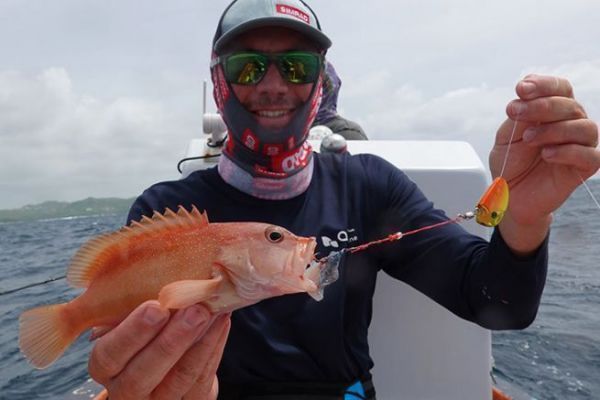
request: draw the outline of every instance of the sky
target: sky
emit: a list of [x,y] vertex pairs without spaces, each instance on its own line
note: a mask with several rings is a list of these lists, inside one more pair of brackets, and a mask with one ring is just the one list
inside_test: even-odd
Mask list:
[[[103,0],[0,0],[0,203],[0,209],[14,208],[47,200],[75,201],[86,197],[134,197],[155,182],[178,178],[176,166],[191,139],[202,137],[202,81],[209,78],[210,47],[217,21],[229,0]],[[593,120],[600,121],[600,23],[600,4],[597,0],[545,1],[405,0],[357,1],[308,0],[334,44],[327,56],[343,79],[339,107],[340,114],[361,124],[371,139],[461,140],[470,142],[485,162],[497,129],[505,117],[505,105],[515,97],[514,86],[527,73],[555,74],[570,79],[577,97]],[[214,111],[214,103],[210,97],[209,111]]]

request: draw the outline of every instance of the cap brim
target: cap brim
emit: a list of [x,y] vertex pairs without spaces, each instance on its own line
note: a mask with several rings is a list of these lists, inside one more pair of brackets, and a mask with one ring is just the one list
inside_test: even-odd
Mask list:
[[284,27],[299,32],[315,42],[321,49],[326,50],[331,46],[332,42],[324,33],[305,23],[288,18],[274,17],[269,17],[267,18],[261,18],[252,20],[242,24],[230,30],[224,34],[215,42],[214,47],[215,52],[219,53],[225,46],[227,44],[237,36],[253,29],[264,27]]

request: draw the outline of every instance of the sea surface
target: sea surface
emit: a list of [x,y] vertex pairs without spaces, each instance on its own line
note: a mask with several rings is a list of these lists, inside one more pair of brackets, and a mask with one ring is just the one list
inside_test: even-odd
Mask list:
[[[551,238],[549,275],[538,316],[532,326],[523,331],[493,333],[494,374],[527,394],[531,399],[600,399],[600,211],[584,189],[580,188],[555,215]],[[91,346],[86,333],[50,368],[36,371],[22,358],[17,345],[18,317],[24,310],[40,305],[67,301],[79,293],[62,280],[14,293],[0,296],[0,399],[60,399],[77,388],[88,378],[86,370],[88,356]],[[80,245],[93,236],[119,228],[125,220],[124,214],[0,224],[0,292],[63,275],[70,259]],[[589,184],[596,197],[600,197],[600,181],[593,181]]]

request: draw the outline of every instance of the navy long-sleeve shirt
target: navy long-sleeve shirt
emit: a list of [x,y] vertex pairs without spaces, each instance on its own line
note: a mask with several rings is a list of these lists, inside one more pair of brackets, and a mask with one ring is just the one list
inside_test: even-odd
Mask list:
[[[547,268],[547,240],[532,257],[522,259],[513,255],[497,231],[493,234],[490,243],[467,232],[457,224],[449,224],[442,227],[406,237],[399,241],[372,247],[367,251],[346,255],[341,263],[339,280],[326,288],[324,299],[319,303],[305,294],[294,294],[266,300],[233,313],[231,331],[218,373],[221,385],[269,382],[352,382],[359,378],[369,377],[372,365],[367,340],[376,277],[381,270],[409,284],[460,317],[490,329],[517,329],[527,327],[535,317],[544,285]],[[371,155],[315,155],[315,168],[310,188],[300,196],[287,200],[261,200],[241,192],[224,182],[215,168],[196,172],[183,180],[159,183],[146,190],[133,205],[128,218],[133,221],[169,207],[175,211],[180,204],[190,210],[192,205],[207,212],[211,222],[257,221],[280,225],[298,235],[317,237],[317,253],[322,257],[332,251],[382,238],[393,232],[410,230],[448,219],[443,212],[434,208],[417,187],[405,174],[381,158]]]

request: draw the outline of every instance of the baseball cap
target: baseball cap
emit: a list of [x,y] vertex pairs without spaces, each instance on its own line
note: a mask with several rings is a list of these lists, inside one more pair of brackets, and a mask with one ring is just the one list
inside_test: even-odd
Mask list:
[[309,6],[301,0],[234,0],[224,12],[219,23],[213,42],[213,48],[218,54],[222,48],[237,35],[255,28],[277,26],[288,28],[300,32],[316,42],[324,51],[331,46],[331,41],[321,30],[320,24],[315,14]]

